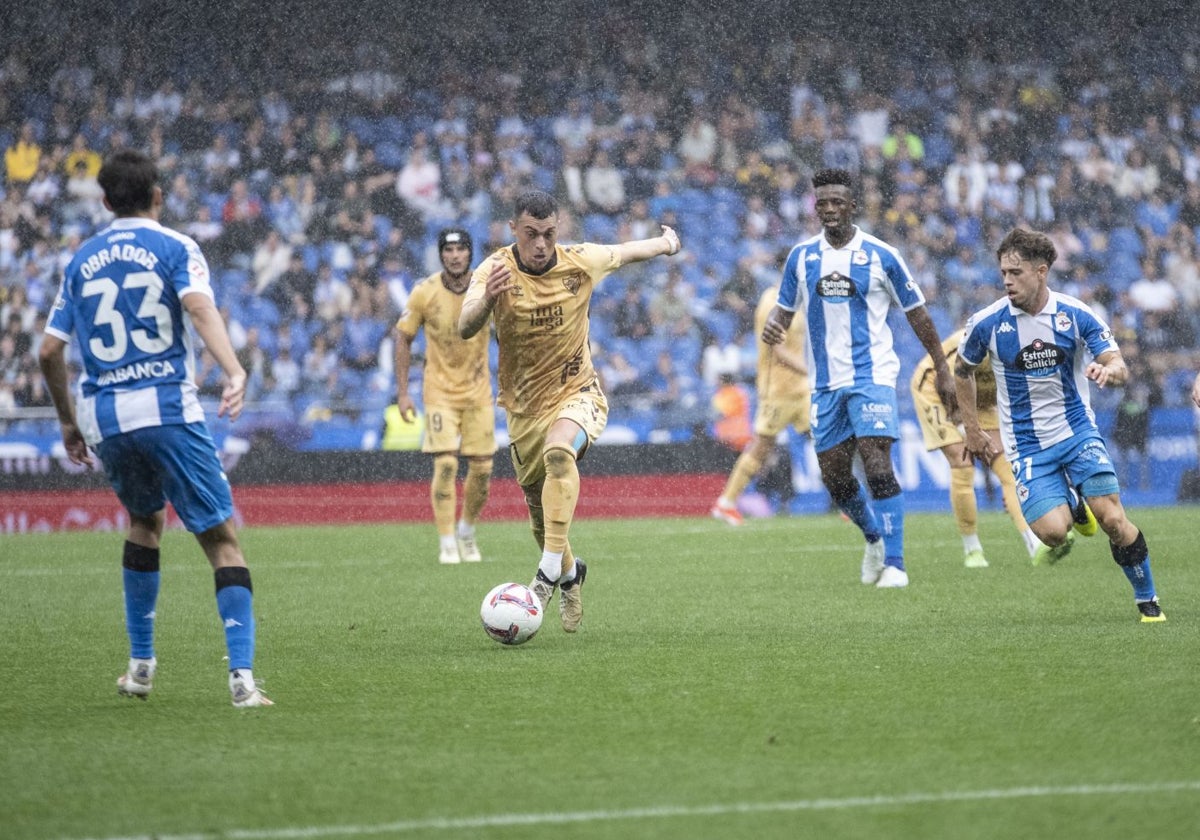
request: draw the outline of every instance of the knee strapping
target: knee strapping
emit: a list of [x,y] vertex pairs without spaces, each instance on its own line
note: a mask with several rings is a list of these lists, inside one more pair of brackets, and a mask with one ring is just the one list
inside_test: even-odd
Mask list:
[[1119,547],[1114,543],[1110,543],[1110,548],[1113,558],[1117,564],[1123,567],[1130,567],[1139,565],[1148,557],[1148,546],[1140,529],[1135,540],[1129,546]]

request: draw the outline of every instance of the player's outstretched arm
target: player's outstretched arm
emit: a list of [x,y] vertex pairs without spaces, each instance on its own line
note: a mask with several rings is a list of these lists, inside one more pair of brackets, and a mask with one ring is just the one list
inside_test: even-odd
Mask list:
[[68,458],[73,463],[92,467],[93,461],[78,426],[69,387],[67,366],[65,358],[66,342],[54,335],[45,334],[39,352],[39,364],[60,423],[62,437]]
[[223,319],[211,298],[203,293],[184,294],[181,303],[187,311],[200,338],[221,367],[227,379],[218,410],[218,416],[228,415],[232,421],[239,416],[244,406],[247,375],[236,356]]
[[681,242],[679,237],[671,227],[662,225],[663,234],[658,237],[621,243],[613,246],[620,258],[622,265],[643,261],[659,256],[670,256],[678,253],[681,248]]
[[1197,408],[1200,408],[1200,373],[1199,371],[1194,382],[1192,392],[1192,399]]

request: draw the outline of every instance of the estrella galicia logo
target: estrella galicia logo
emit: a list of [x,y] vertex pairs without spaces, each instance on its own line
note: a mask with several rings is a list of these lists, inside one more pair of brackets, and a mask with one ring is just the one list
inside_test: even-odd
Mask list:
[[816,284],[816,293],[823,298],[836,298],[847,299],[853,296],[855,290],[852,278],[835,271],[820,278]]
[[1036,339],[1029,345],[1021,349],[1018,353],[1015,366],[1030,376],[1050,376],[1055,369],[1066,362],[1066,354],[1061,348],[1054,344],[1048,344],[1041,339]]

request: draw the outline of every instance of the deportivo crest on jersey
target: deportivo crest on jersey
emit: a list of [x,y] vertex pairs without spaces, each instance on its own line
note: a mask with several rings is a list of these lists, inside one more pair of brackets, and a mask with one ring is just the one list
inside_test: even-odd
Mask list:
[[1067,357],[1065,352],[1056,345],[1046,343],[1040,339],[1035,339],[1032,343],[1019,351],[1016,361],[1016,367],[1031,376],[1050,376],[1056,368],[1066,362]]
[[1067,313],[1061,311],[1057,313],[1055,320],[1055,328],[1061,332],[1069,332],[1073,327],[1073,322]]
[[852,263],[856,265],[867,265],[869,258],[866,252],[859,250],[860,251],[855,251],[852,257]]
[[566,276],[562,280],[563,285],[572,295],[576,295],[584,279],[583,273],[574,273]]
[[816,286],[816,293],[820,296],[826,298],[848,298],[854,294],[853,282],[850,277],[844,275],[837,271],[835,271],[818,279]]

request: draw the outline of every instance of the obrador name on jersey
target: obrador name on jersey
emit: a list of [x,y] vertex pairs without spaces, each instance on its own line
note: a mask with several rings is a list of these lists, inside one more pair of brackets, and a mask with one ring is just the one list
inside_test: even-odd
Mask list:
[[89,257],[79,269],[85,280],[91,279],[96,272],[108,265],[122,261],[134,262],[150,270],[154,270],[158,263],[157,255],[140,246],[128,243],[113,245],[107,249],[98,251]]
[[96,381],[97,386],[106,386],[134,380],[139,380],[147,378],[166,378],[175,374],[176,368],[168,361],[144,361],[106,372],[100,375]]

